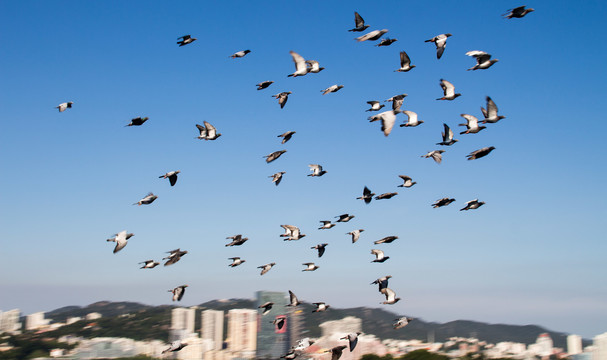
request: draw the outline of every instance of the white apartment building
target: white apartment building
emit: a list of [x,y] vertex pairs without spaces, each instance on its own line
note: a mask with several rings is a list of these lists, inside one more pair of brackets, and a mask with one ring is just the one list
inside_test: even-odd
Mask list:
[[212,350],[221,350],[223,343],[223,335],[224,315],[224,311],[212,310],[206,310],[202,311],[201,318],[201,339],[207,339],[213,341]]

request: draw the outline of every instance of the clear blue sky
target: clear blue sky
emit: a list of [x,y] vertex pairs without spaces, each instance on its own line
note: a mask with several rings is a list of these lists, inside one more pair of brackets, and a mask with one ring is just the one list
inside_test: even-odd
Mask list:
[[[499,15],[521,3],[507,2],[322,2],[256,4],[252,2],[152,2],[4,1],[0,3],[0,83],[1,218],[0,310],[18,307],[27,313],[104,300],[135,301],[150,304],[170,303],[169,287],[190,284],[182,304],[191,305],[218,298],[252,297],[255,290],[294,291],[303,301],[325,301],[335,307],[378,306],[383,298],[369,283],[381,275],[394,275],[390,285],[403,300],[388,310],[440,322],[461,319],[517,324],[536,324],[589,337],[607,330],[607,248],[603,226],[606,216],[604,135],[607,130],[604,113],[607,50],[602,45],[607,4],[600,1],[538,1],[526,4],[537,10],[523,19],[504,20]],[[437,147],[444,122],[460,133],[461,112],[478,116],[488,94],[507,118],[478,134],[455,136],[461,141],[446,150],[441,166],[419,156]],[[395,128],[387,139],[376,124],[367,122],[366,101],[383,99],[408,92],[403,108],[417,112],[425,123],[417,128]],[[372,29],[385,29],[399,41],[384,49],[355,41],[353,12],[358,10]],[[294,69],[289,50],[320,62],[327,70],[298,78],[286,78]],[[176,247],[190,251],[178,265],[140,271],[136,262],[160,258]],[[464,53],[481,49],[501,60],[487,71],[465,71],[475,63]],[[215,141],[197,141],[195,124],[207,120],[224,135]],[[377,193],[399,191],[395,198],[365,204],[357,199],[365,185]],[[118,255],[105,239],[124,229],[136,234]],[[298,225],[308,236],[297,242],[282,242],[280,224]],[[441,77],[451,81],[462,96],[453,102],[439,102]],[[436,59],[434,45],[423,41],[441,33],[452,33],[441,61]],[[347,212],[357,218],[328,230],[317,230],[319,222]],[[396,73],[400,51],[405,50],[417,67],[408,73]],[[497,149],[485,159],[466,161],[465,155],[487,145]],[[251,239],[244,246],[225,248],[225,237],[240,233]],[[320,178],[306,177],[309,163],[322,164],[328,173]],[[382,264],[372,264],[371,248],[382,248],[391,259]],[[172,170],[182,170],[175,188],[157,176]],[[151,190],[160,197],[151,206],[131,206]],[[487,203],[477,211],[459,212],[466,201],[477,198]],[[458,200],[446,208],[433,209],[430,204],[445,195]],[[293,92],[283,110],[271,96],[283,91]],[[419,182],[410,189],[397,188],[402,173]],[[193,44],[178,48],[175,40],[186,33],[198,38]],[[288,152],[269,165],[262,157],[281,148]],[[137,115],[151,118],[142,127],[123,127]],[[310,246],[329,242],[325,256],[319,260]],[[351,244],[346,231],[366,229],[358,243]],[[289,129],[298,133],[284,146],[276,136]],[[256,266],[275,261],[277,266],[261,278]],[[388,235],[400,236],[393,244],[375,245],[371,242]],[[267,176],[286,170],[282,183],[276,188]],[[319,91],[334,84],[345,85],[339,92],[322,96]],[[243,59],[229,59],[229,55],[245,48],[253,51]],[[248,261],[236,269],[227,267],[233,255]],[[59,114],[54,106],[72,100],[75,107]],[[300,272],[309,260],[321,267],[314,273]],[[267,90],[257,91],[254,84],[266,80],[276,81]]]

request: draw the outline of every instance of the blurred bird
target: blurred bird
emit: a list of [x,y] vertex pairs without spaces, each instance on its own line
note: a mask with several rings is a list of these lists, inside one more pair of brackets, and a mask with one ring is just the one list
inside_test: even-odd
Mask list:
[[394,71],[397,72],[407,72],[411,70],[412,68],[416,67],[415,65],[411,65],[411,61],[409,57],[405,51],[401,51],[400,54],[400,63],[401,67],[398,69]]
[[370,40],[374,41],[380,39],[384,34],[388,32],[387,28],[382,30],[375,30],[361,36],[355,39],[359,42]]
[[503,17],[508,19],[515,18],[521,18],[528,14],[529,13],[535,11],[533,8],[527,8],[526,9],[524,5],[511,9],[509,9],[508,12],[502,15]]
[[383,38],[385,39],[381,39],[381,41],[376,45],[374,46],[380,47],[384,46],[388,46],[397,41],[399,41],[395,38]]
[[289,289],[290,302],[285,306],[290,306],[294,307],[299,305],[301,304],[295,294],[290,290]]
[[237,235],[226,237],[226,239],[232,239],[232,242],[229,243],[225,245],[226,247],[231,246],[239,246],[245,243],[245,242],[249,239],[245,237],[243,238],[241,234],[237,234]]
[[372,249],[371,252],[371,254],[375,255],[377,257],[372,262],[382,263],[389,259],[389,256],[385,256],[383,251],[378,249]]
[[377,279],[371,283],[371,285],[376,284],[378,285],[378,291],[383,294],[383,290],[388,287],[388,280],[393,276],[389,275],[388,275]]
[[389,110],[368,118],[370,122],[381,120],[382,125],[381,129],[385,136],[387,137],[391,132],[396,120],[396,115],[402,111],[398,110]]
[[405,110],[401,112],[408,116],[408,122],[401,124],[400,123],[400,127],[415,127],[425,122],[421,120],[418,120],[418,114],[412,111]]
[[495,149],[495,147],[491,146],[492,147],[487,147],[476,150],[467,155],[467,160],[473,160],[481,158],[487,156],[489,153]]
[[257,90],[262,90],[268,87],[275,82],[273,81],[263,81],[263,82],[256,84],[257,88]]
[[394,320],[397,321],[393,324],[393,328],[395,329],[399,329],[404,327],[409,324],[410,321],[414,320],[413,318],[403,317],[399,318]]
[[273,261],[272,263],[270,263],[260,266],[256,267],[262,269],[260,275],[263,275],[267,273],[275,264]]
[[363,196],[355,198],[358,199],[360,199],[364,201],[367,205],[368,204],[372,201],[372,199],[375,194],[376,193],[372,193],[370,189],[368,189],[365,185],[363,192]]
[[272,322],[276,327],[277,330],[282,330],[283,326],[284,327],[286,320],[286,316],[282,315],[284,316],[280,316],[274,319]]
[[290,349],[297,351],[302,351],[306,349],[312,345],[315,341],[309,339],[311,338],[307,337],[297,341],[297,343]]
[[335,223],[331,223],[331,221],[319,221],[324,225],[320,225],[322,226],[317,229],[329,229],[335,226],[336,225]]
[[361,32],[363,31],[369,27],[369,25],[365,25],[364,19],[356,12],[355,13],[355,28],[349,30],[347,31],[354,32]]
[[272,307],[275,304],[272,302],[267,302],[261,305],[257,307],[263,309],[262,316],[265,315],[271,311]]
[[324,67],[320,67],[320,65],[318,61],[312,60],[306,60],[306,64],[308,72],[309,73],[318,73],[325,69]]
[[325,353],[331,353],[331,360],[340,360],[338,359],[342,356],[343,350],[348,346],[344,345],[340,345],[342,346],[336,346],[330,349],[331,350],[326,350]]
[[280,357],[281,359],[290,360],[292,360],[296,358],[300,355],[300,352],[293,349],[292,349],[286,354]]
[[67,102],[59,104],[56,108],[60,111],[58,112],[62,112],[69,108],[72,108],[73,102],[69,101],[71,102]]
[[288,99],[288,96],[292,93],[289,91],[287,92],[282,92],[278,94],[274,95],[271,96],[274,97],[279,100],[278,101],[279,104],[282,110],[286,104]]
[[440,98],[435,99],[438,100],[453,100],[462,95],[459,93],[455,93],[455,89],[453,84],[446,80],[442,79],[440,79],[440,85],[443,90],[444,94],[444,96]]
[[335,84],[321,91],[323,94],[321,95],[325,95],[332,92],[336,92],[338,91],[344,87],[343,85],[339,85]]
[[306,265],[307,267],[308,268],[301,270],[304,271],[314,271],[320,267],[318,265],[317,267],[314,263],[310,262],[308,263],[302,263],[302,265]]
[[340,338],[340,340],[348,340],[349,342],[349,349],[351,353],[355,348],[358,342],[358,336],[362,334],[361,332],[354,332],[356,333],[351,333],[344,337]]
[[487,123],[495,123],[499,121],[500,120],[505,118],[505,116],[501,116],[497,115],[498,111],[498,109],[494,101],[488,96],[487,95],[486,100],[487,104],[486,105],[487,109],[481,107],[481,110],[485,118],[480,122],[484,124]]
[[272,177],[272,182],[277,186],[278,186],[282,179],[282,176],[287,172],[282,171],[269,176],[271,179]]
[[398,94],[400,95],[396,95],[384,101],[387,102],[392,102],[392,109],[396,111],[401,109],[399,108],[401,108],[404,101],[404,98],[408,96],[407,94]]
[[444,123],[443,125],[444,127],[444,132],[441,132],[442,138],[442,142],[436,143],[436,145],[441,145],[448,146],[452,145],[456,142],[458,142],[458,140],[454,139],[454,134],[453,132],[448,125]]
[[469,51],[465,54],[469,56],[475,57],[477,64],[471,68],[470,68],[466,70],[471,70],[486,69],[490,67],[495,63],[499,61],[498,59],[491,59],[491,55],[485,52],[476,50],[472,50],[474,51]]
[[360,236],[361,232],[365,231],[363,230],[365,229],[357,229],[359,230],[354,230],[348,233],[345,234],[350,235],[351,235],[352,239],[352,243],[353,243],[357,242]]
[[292,136],[297,132],[294,131],[288,131],[282,134],[277,136],[277,137],[281,137],[283,138],[281,142],[283,144],[290,140]]
[[445,197],[438,200],[434,203],[432,205],[433,208],[437,208],[449,205],[450,204],[456,200],[453,198],[449,198]]
[[310,248],[318,250],[318,257],[321,258],[325,251],[325,247],[329,244],[326,243],[322,243],[324,244],[319,244],[313,247]]
[[172,171],[158,177],[161,178],[168,178],[171,186],[174,186],[177,180],[177,174],[181,173],[180,172],[179,170],[175,171]]
[[385,288],[383,291],[384,294],[386,298],[386,301],[385,301],[380,304],[394,304],[400,300],[402,299],[400,298],[398,298],[393,290],[389,288]]
[[298,240],[306,236],[305,234],[302,234],[299,228],[295,226],[289,225],[279,225],[285,229],[285,233],[280,235],[281,237],[285,237],[287,238],[283,241]]
[[168,292],[173,292],[172,301],[181,301],[181,300],[183,297],[185,292],[185,288],[189,286],[187,285],[182,285],[177,287],[172,290],[168,290]]
[[197,124],[196,125],[196,126],[200,133],[197,139],[211,140],[215,140],[222,135],[221,133],[217,133],[217,131],[215,127],[206,121],[203,121],[204,126]]
[[478,123],[478,119],[474,116],[467,114],[461,114],[460,116],[464,117],[466,119],[467,123],[463,124],[459,124],[459,126],[466,126],[467,130],[463,132],[460,132],[460,134],[472,134],[477,133],[486,128],[485,126],[479,126]]
[[160,263],[153,260],[147,260],[143,262],[138,263],[141,264],[145,264],[139,269],[144,269],[148,268],[150,269],[155,267],[159,265]]
[[164,266],[168,266],[174,264],[179,261],[180,261],[182,256],[186,255],[189,251],[182,251],[179,249],[177,249],[170,252],[170,255],[162,259],[163,260],[167,260],[164,265]]
[[232,263],[227,266],[234,267],[238,266],[245,262],[247,261],[238,257],[233,257],[228,259],[232,260]]
[[245,56],[251,52],[251,50],[242,50],[244,51],[239,51],[231,55],[230,57],[234,59],[235,58],[241,58]]
[[417,183],[415,182],[413,182],[411,177],[404,175],[398,175],[403,181],[404,183],[400,185],[397,186],[400,187],[407,187],[407,188],[411,187]]
[[309,166],[312,173],[306,176],[319,177],[327,173],[327,171],[324,171],[321,165],[315,164],[311,164],[307,166]]
[[189,344],[183,342],[180,340],[176,340],[175,342],[174,340],[168,348],[162,351],[162,354],[164,354],[168,352],[173,352],[178,351],[182,349]]
[[464,208],[460,209],[460,211],[468,210],[477,209],[481,206],[485,204],[485,202],[479,202],[478,199],[476,199],[466,202],[466,204]]
[[391,192],[389,193],[384,193],[379,195],[375,197],[375,200],[388,199],[389,199],[399,194],[396,192]]
[[328,305],[323,302],[316,302],[318,303],[313,303],[316,307],[316,309],[311,312],[322,312],[327,310],[330,306],[331,305]]
[[[177,43],[180,47],[191,43],[197,40],[197,38],[192,38],[191,35],[185,35],[183,36],[178,38],[179,41]],[[182,40],[179,40],[180,39]]]
[[114,235],[114,237],[112,238],[107,239],[108,242],[116,242],[116,245],[113,251],[114,254],[121,250],[122,249],[127,245],[128,241],[128,239],[135,235],[133,233],[129,233],[125,230]]
[[152,193],[150,192],[143,198],[137,202],[132,205],[141,205],[145,204],[145,205],[153,203],[158,197]]
[[381,105],[379,101],[367,101],[368,104],[371,105],[371,108],[365,111],[371,112],[369,111],[379,111],[382,107],[386,106],[382,104]]
[[446,34],[441,34],[434,37],[428,40],[425,40],[425,42],[431,42],[435,43],[437,52],[437,59],[441,58],[446,46],[446,42],[448,37],[452,36],[452,34],[448,33]]
[[276,151],[266,156],[262,156],[265,158],[266,158],[266,163],[269,163],[277,159],[288,150],[278,150],[280,151]]
[[374,244],[391,243],[395,240],[398,239],[398,236],[388,236],[376,241],[374,241]]
[[129,124],[125,125],[125,127],[130,126],[139,126],[146,122],[149,118],[150,117],[143,117],[145,118],[139,117],[135,118],[133,118]]
[[337,222],[347,222],[354,218],[356,216],[345,213],[347,214],[343,214],[341,215],[335,217],[340,219],[335,221]]
[[432,158],[436,163],[440,164],[442,161],[442,153],[446,152],[443,150],[435,150],[430,152],[429,151],[426,155],[422,155],[421,157],[428,158]]
[[302,56],[297,53],[293,51],[289,51],[292,57],[293,62],[295,63],[296,71],[288,76],[289,77],[305,76],[308,72],[308,68],[305,60]]

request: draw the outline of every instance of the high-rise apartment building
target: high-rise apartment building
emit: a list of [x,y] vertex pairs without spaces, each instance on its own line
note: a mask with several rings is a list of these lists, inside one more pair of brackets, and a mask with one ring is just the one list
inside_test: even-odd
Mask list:
[[19,309],[14,309],[9,311],[4,312],[0,312],[0,333],[6,332],[11,334],[18,333],[21,329],[21,323],[19,322],[20,314],[21,314]]
[[578,335],[572,335],[574,334],[567,336],[567,352],[569,355],[573,355],[580,354],[582,351],[582,338]]
[[44,313],[45,312],[39,312],[28,315],[26,318],[25,326],[26,330],[35,330],[48,324],[49,320],[45,320]]
[[[257,291],[257,305],[259,306],[267,302],[274,303],[271,309],[266,315],[262,315],[264,310],[260,308],[258,312],[259,322],[257,337],[257,346],[256,357],[259,359],[276,359],[286,354],[290,347],[290,323],[291,317],[289,313],[291,309],[285,305],[288,304],[286,292]],[[272,322],[279,318],[284,318],[284,324],[280,329]]]
[[543,357],[552,355],[553,349],[553,342],[548,333],[543,333],[538,336],[536,343],[538,346],[538,355]]
[[228,343],[228,350],[231,352],[235,352],[241,355],[236,357],[250,358],[254,358],[257,344],[257,311],[248,309],[233,309],[228,311],[228,336],[226,340]]
[[191,308],[176,308],[172,310],[171,326],[170,331],[170,341],[180,340],[190,336],[191,334],[195,333],[194,329],[195,325],[195,309]]
[[593,338],[593,348],[592,360],[607,360],[607,332],[602,334],[598,335]]
[[213,341],[212,350],[221,350],[223,343],[223,335],[224,313],[223,311],[213,310],[203,310],[201,316],[201,338],[211,340]]

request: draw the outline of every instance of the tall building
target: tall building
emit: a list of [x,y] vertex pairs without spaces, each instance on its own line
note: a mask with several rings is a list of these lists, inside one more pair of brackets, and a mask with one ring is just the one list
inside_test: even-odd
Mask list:
[[0,333],[6,332],[11,334],[18,333],[21,329],[21,324],[19,320],[21,314],[19,309],[15,309],[8,311],[4,312],[0,312]]
[[224,312],[216,310],[203,310],[201,316],[201,339],[207,339],[213,341],[212,350],[221,350],[223,343],[223,334]]
[[580,336],[571,334],[567,338],[567,351],[569,355],[573,355],[580,354],[582,351],[582,339]]
[[607,360],[607,332],[602,334],[598,335],[593,338],[593,351],[592,360]]
[[184,339],[194,333],[195,321],[195,309],[191,308],[174,308],[172,312],[171,324],[169,336],[169,340],[172,341]]
[[26,318],[25,326],[26,330],[34,330],[44,326],[48,324],[49,321],[44,319],[44,312],[39,312],[28,315]]
[[543,357],[545,356],[549,356],[552,354],[553,350],[553,342],[548,333],[543,333],[538,336],[536,343],[538,346],[538,354],[536,354]]
[[257,311],[248,309],[233,309],[228,311],[228,336],[226,340],[228,343],[228,349],[230,352],[239,353],[237,357],[248,358],[254,358],[257,344],[257,339],[256,335],[257,331]]
[[[257,337],[257,346],[256,357],[259,359],[275,359],[286,354],[289,350],[291,341],[289,337],[290,333],[290,324],[291,316],[289,316],[290,309],[286,306],[288,302],[286,293],[282,292],[259,291],[256,293],[257,299],[257,305],[259,306],[267,302],[275,303],[266,315],[262,315],[264,310],[260,308],[258,312],[259,322]],[[276,319],[281,317],[285,318],[285,323],[280,330],[273,322]]]

